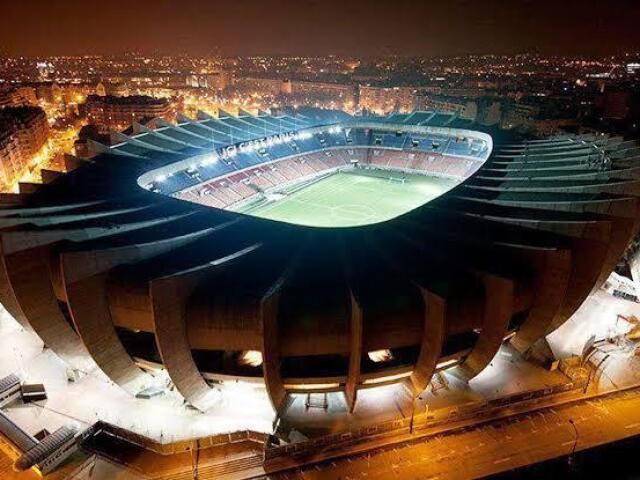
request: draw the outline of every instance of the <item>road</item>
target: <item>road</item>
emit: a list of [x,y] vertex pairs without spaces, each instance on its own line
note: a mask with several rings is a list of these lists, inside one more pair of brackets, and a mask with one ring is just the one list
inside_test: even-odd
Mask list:
[[269,475],[269,480],[388,479],[416,480],[437,479],[469,479],[482,477],[553,458],[570,454],[574,448],[581,450],[640,434],[640,390],[634,390],[610,395],[604,398],[544,409],[537,412],[515,416],[504,421],[494,422],[460,432],[402,444],[343,459],[330,461],[278,474]]

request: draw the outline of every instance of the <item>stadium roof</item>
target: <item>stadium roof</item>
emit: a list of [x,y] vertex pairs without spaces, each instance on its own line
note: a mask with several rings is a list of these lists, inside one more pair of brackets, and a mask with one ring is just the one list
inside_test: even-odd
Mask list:
[[[377,129],[390,135],[403,128],[418,135],[487,137],[453,129],[459,122],[453,115],[428,112],[384,118],[356,119],[341,114],[317,112],[312,116],[255,117],[246,122],[236,117],[182,121],[176,126],[159,123],[153,129],[134,124],[134,132],[112,147],[93,145],[102,152],[90,161],[68,160],[75,169],[28,194],[2,197],[6,206],[0,210],[0,244],[4,261],[0,267],[0,301],[19,322],[36,330],[47,346],[72,365],[82,369],[97,364],[113,382],[134,395],[149,383],[148,375],[137,366],[119,334],[122,329],[148,332],[177,391],[193,406],[206,411],[215,400],[194,359],[194,350],[227,351],[261,350],[263,356],[262,373],[271,401],[278,412],[286,407],[288,381],[327,383],[320,375],[287,379],[290,358],[309,366],[315,356],[342,357],[344,365],[331,375],[352,409],[366,374],[384,382],[388,371],[367,365],[362,354],[377,348],[392,348],[411,359],[402,379],[415,396],[425,389],[439,362],[452,350],[457,356],[453,370],[466,381],[485,369],[506,337],[522,353],[569,318],[592,290],[603,284],[639,227],[638,144],[606,136],[565,136],[495,146],[491,157],[477,161],[477,171],[465,182],[430,203],[385,223],[350,229],[319,229],[268,221],[159,195],[139,187],[138,180],[152,170],[185,172],[194,156],[204,160],[211,150],[260,138],[259,117],[273,133],[323,132],[333,127]],[[261,164],[253,153],[243,158],[203,165],[200,173],[208,179]],[[467,332],[474,340],[462,350],[451,347]],[[184,174],[170,193],[189,187],[192,178]]]

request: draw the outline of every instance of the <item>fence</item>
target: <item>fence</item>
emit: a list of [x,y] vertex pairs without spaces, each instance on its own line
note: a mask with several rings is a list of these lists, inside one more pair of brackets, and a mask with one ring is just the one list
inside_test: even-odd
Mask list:
[[187,451],[202,449],[243,442],[253,442],[263,444],[265,443],[267,435],[263,433],[247,430],[209,436],[200,438],[168,443],[163,443],[148,437],[128,430],[109,423],[100,421],[83,433],[82,438],[84,440],[98,433],[103,432],[138,446],[162,455],[170,455]]

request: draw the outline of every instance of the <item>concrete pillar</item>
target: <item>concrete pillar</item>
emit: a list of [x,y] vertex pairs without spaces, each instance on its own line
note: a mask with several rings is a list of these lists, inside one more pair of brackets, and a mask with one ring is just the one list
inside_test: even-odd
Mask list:
[[405,383],[414,398],[419,396],[427,387],[435,371],[438,360],[440,357],[444,340],[446,313],[446,300],[440,296],[426,289],[421,288],[425,306],[424,321],[424,328],[420,344],[420,348],[417,360],[413,370],[410,376]]
[[482,280],[485,291],[485,302],[482,331],[474,346],[461,365],[451,371],[463,381],[469,381],[479,374],[486,368],[497,353],[508,331],[509,324],[513,314],[514,292],[514,281],[491,274],[482,274]]
[[350,328],[350,348],[348,372],[345,387],[345,396],[350,413],[354,411],[357,397],[357,391],[360,379],[362,348],[363,322],[363,314],[362,309],[352,291],[350,294],[351,307]]

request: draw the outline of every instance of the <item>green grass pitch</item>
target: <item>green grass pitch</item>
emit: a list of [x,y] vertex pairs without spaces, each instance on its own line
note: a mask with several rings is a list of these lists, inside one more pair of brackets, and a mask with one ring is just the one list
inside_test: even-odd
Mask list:
[[[238,209],[237,212],[288,223],[318,227],[351,227],[377,223],[389,220],[418,207],[443,194],[457,184],[455,180],[396,172],[358,170],[354,171],[334,173],[302,188],[290,187],[289,192],[282,191],[282,198],[253,202]],[[390,181],[389,177],[405,178],[405,182]]]

